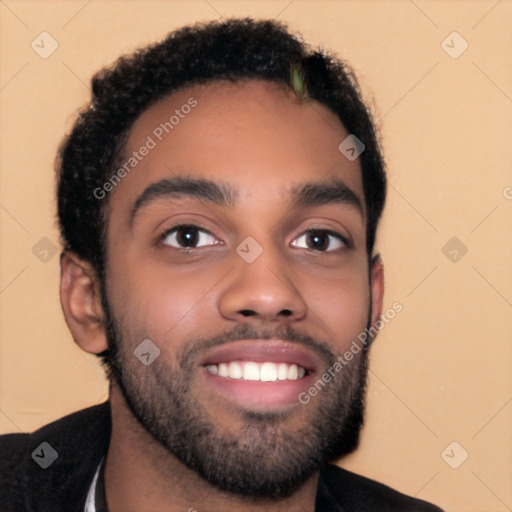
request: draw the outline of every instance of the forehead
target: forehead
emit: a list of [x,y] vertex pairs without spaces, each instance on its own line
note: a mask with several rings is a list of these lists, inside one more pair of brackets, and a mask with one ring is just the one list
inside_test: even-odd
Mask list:
[[145,188],[162,179],[186,175],[232,183],[237,199],[260,200],[283,199],[293,189],[304,182],[340,178],[354,191],[364,206],[364,198],[359,160],[350,161],[339,151],[338,146],[349,134],[336,115],[326,107],[315,101],[298,102],[286,87],[261,80],[248,80],[236,83],[218,82],[186,88],[167,97],[149,108],[135,122],[128,138],[120,167],[124,164],[128,171],[111,195],[111,213],[116,208],[129,208]]

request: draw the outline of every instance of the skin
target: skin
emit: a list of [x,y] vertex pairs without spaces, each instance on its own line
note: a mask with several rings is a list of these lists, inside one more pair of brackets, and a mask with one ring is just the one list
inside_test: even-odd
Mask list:
[[[367,325],[370,299],[372,304],[371,322],[374,326],[382,310],[383,266],[378,257],[369,265],[366,245],[364,196],[359,158],[351,162],[340,153],[338,146],[349,134],[331,110],[316,102],[298,102],[289,91],[268,82],[252,80],[236,84],[218,82],[179,91],[152,106],[134,123],[126,147],[126,154],[138,149],[157,126],[193,97],[199,104],[109,193],[108,253],[106,286],[111,310],[126,335],[127,350],[132,352],[143,339],[159,340],[160,358],[169,368],[192,334],[197,337],[213,336],[245,323],[256,329],[270,329],[287,324],[321,342],[336,354],[342,354]],[[273,503],[241,499],[215,488],[176,459],[147,433],[130,411],[114,380],[110,391],[113,425],[105,472],[106,491],[110,512],[143,510],[168,511],[197,509],[215,511],[235,506],[237,510],[313,510],[319,473],[315,473],[293,496]],[[77,344],[88,353],[99,353],[107,348],[100,298],[99,282],[90,264],[69,251],[61,259],[61,299],[66,320]],[[159,199],[143,207],[130,225],[130,213],[139,195],[151,184],[165,178],[184,175],[228,181],[238,192],[235,205],[225,207],[187,197]],[[351,205],[332,204],[291,210],[289,189],[306,181],[319,181],[338,177],[359,197],[363,212]],[[222,429],[235,434],[242,424],[240,408],[208,385],[199,370],[192,381],[194,397]],[[208,229],[220,245],[204,246],[185,253],[168,244],[157,244],[159,235],[179,222],[199,224]],[[292,244],[305,241],[304,231],[315,226],[336,231],[351,239],[350,247],[342,246],[330,252],[313,251]],[[314,400],[306,407],[297,404],[287,408],[286,425],[293,432],[313,420],[316,404]],[[248,235],[254,238],[264,250],[253,263],[248,264],[234,250]]]

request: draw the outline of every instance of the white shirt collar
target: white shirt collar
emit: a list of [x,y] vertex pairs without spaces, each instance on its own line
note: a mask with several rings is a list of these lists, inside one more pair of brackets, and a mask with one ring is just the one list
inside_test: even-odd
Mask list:
[[99,464],[96,471],[87,495],[84,512],[96,512],[96,491],[97,483],[103,459],[102,459]]

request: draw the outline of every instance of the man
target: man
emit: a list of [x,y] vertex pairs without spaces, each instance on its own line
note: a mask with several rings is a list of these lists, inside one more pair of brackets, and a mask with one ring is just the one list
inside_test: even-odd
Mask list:
[[342,62],[310,48],[275,22],[244,19],[182,28],[161,42],[122,59],[93,78],[93,98],[62,145],[58,160],[58,213],[64,248],[61,258],[61,303],[72,337],[83,350],[100,356],[111,382],[108,402],[63,418],[31,434],[13,434],[0,437],[2,456],[2,510],[142,512],[206,511],[440,511],[436,507],[329,464],[356,449],[363,418],[368,352],[383,308],[383,264],[374,251],[376,228],[386,199],[384,164],[370,115],[361,100],[355,79]]

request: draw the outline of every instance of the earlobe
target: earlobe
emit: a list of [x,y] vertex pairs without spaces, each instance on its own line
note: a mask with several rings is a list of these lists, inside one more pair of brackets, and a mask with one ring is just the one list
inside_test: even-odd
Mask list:
[[384,267],[380,256],[378,253],[372,260],[371,278],[372,296],[372,316],[371,321],[373,327],[381,316],[383,306],[384,286]]
[[64,251],[61,256],[60,298],[66,322],[76,343],[85,351],[91,353],[100,353],[108,348],[105,333],[103,320],[104,316],[101,301],[100,285],[95,272],[91,264],[83,260],[71,251]]

